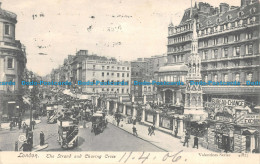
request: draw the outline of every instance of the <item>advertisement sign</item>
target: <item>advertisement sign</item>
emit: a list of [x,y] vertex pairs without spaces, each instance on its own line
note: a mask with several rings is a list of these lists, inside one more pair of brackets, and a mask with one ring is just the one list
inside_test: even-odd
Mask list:
[[127,115],[131,115],[132,114],[131,110],[132,111],[131,109],[127,109]]
[[243,116],[241,117],[243,118],[239,119],[238,124],[251,125],[259,125],[260,123],[260,118],[259,114],[247,114]]
[[162,118],[162,125],[161,123],[162,127],[169,129],[171,129],[171,120],[167,118]]
[[231,106],[243,106],[245,105],[245,101],[244,100],[234,99],[224,99],[216,98],[212,98],[212,101],[211,102],[215,105]]

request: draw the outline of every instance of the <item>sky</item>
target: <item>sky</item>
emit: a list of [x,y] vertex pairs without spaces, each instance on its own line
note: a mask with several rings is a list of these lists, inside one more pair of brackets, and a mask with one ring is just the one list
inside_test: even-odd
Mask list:
[[[191,0],[0,0],[2,3],[2,8],[17,14],[16,35],[16,40],[20,40],[26,47],[27,59],[27,68],[38,74],[43,76],[50,73],[53,68],[58,68],[69,54],[74,55],[76,51],[82,49],[101,56],[114,57],[120,60],[130,61],[142,57],[166,54],[167,50],[167,33],[169,23],[172,21],[175,26],[179,24],[185,10],[191,6]],[[204,0],[208,3],[215,7],[224,2],[236,6],[240,6],[240,0],[224,0],[220,1],[212,0]],[[42,53],[47,55],[38,55]]]

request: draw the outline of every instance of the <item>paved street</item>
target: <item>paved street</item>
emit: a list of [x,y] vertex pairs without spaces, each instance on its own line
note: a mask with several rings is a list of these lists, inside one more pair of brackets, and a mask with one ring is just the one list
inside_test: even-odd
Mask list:
[[[118,128],[113,125],[109,124],[108,125],[104,132],[96,136],[91,131],[90,126],[91,128],[91,123],[87,123],[87,128],[80,128],[79,133],[79,146],[76,148],[74,148],[73,151],[163,151],[163,150],[153,145],[148,142],[134,136]],[[34,131],[34,146],[39,145],[39,135],[42,130],[45,134],[46,142],[48,143],[48,147],[43,151],[63,151],[58,142],[57,141],[58,133],[58,128],[57,124],[47,124],[46,118],[44,117],[39,124],[36,125],[36,129]],[[22,134],[22,130],[14,130],[10,132],[9,130],[0,131],[0,150],[5,151],[14,151],[14,141],[17,141],[18,136]],[[72,150],[65,150],[68,151],[72,151]],[[20,148],[21,143],[19,143]]]

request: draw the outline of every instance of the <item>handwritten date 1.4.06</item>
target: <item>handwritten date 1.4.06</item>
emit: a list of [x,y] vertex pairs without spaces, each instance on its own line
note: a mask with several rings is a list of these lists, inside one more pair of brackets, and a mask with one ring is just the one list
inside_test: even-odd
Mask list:
[[[141,156],[140,154],[136,155],[132,152],[127,153],[126,151],[119,160],[118,162],[121,163],[125,163],[132,160],[137,160],[141,162],[142,164],[148,160],[153,160],[157,159],[157,156],[150,153],[142,152]],[[181,153],[182,152],[184,151],[182,150],[177,153],[169,153],[169,152],[164,155],[163,156],[161,159],[162,162],[170,161],[171,162],[176,162],[180,160],[182,158]]]

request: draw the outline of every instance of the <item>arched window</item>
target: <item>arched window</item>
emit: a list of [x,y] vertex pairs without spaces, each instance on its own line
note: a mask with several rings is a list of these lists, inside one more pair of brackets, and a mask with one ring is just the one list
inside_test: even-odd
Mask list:
[[227,15],[227,19],[228,21],[232,19],[232,16],[231,15]]

